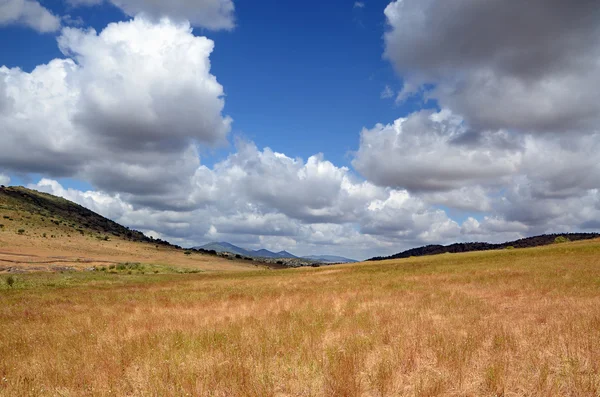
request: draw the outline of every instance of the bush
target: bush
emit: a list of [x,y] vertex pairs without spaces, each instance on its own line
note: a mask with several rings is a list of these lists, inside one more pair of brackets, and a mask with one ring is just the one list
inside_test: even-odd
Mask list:
[[515,247],[513,246],[508,246],[504,249],[511,250],[515,249]]
[[20,235],[21,235],[25,233],[25,230],[24,229],[20,229],[16,232]]
[[8,278],[7,276],[6,282],[8,286],[12,288],[15,282],[15,278],[13,276],[9,276]]
[[186,255],[191,255],[192,252],[188,250],[187,250],[183,253]]
[[555,238],[554,243],[557,244],[563,243],[570,242],[570,241],[567,237],[561,236],[559,236]]

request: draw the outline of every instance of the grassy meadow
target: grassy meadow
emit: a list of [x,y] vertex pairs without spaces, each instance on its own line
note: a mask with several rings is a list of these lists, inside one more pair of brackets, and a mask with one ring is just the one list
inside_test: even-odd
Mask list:
[[0,396],[431,396],[600,396],[600,240],[529,249],[444,255],[372,263],[303,269],[180,274],[144,272],[82,272],[18,274],[8,283],[8,274],[0,275]]

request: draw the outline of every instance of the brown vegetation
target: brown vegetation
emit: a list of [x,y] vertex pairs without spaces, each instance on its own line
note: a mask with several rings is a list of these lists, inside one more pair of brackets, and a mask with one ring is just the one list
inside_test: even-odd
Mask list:
[[527,249],[445,255],[315,269],[179,275],[103,274],[92,272],[17,275],[11,287],[0,278],[0,395],[12,396],[29,395],[91,396],[122,395],[265,396],[599,396],[600,390],[600,244],[598,240]]
[[8,187],[0,189],[0,272],[49,271],[65,270],[69,269],[82,270],[95,267],[116,265],[123,262],[143,263],[149,265],[162,266],[161,271],[168,268],[199,270],[240,270],[257,268],[249,262],[206,255],[198,252],[186,256],[184,251],[163,241],[149,238],[139,232],[122,226],[87,209],[65,199],[21,187]]

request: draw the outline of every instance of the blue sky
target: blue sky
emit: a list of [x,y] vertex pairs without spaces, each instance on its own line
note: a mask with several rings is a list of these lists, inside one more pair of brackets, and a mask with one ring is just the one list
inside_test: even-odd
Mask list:
[[[388,122],[417,108],[421,103],[395,104],[393,100],[382,100],[380,96],[386,85],[398,88],[401,82],[390,63],[383,59],[383,34],[386,27],[383,12],[387,1],[371,1],[363,7],[355,7],[353,1],[333,1],[285,2],[272,0],[255,3],[241,2],[236,4],[236,27],[234,31],[212,31],[201,28],[195,28],[195,35],[205,35],[215,41],[215,50],[211,57],[212,71],[225,88],[226,104],[224,112],[234,119],[233,134],[251,139],[259,146],[266,146],[294,157],[306,157],[322,151],[333,163],[349,165],[348,151],[357,150],[359,130],[383,121]],[[51,59],[64,57],[57,46],[55,34],[40,34],[26,27],[12,26],[0,29],[0,41],[5,43],[1,61],[3,65],[20,67],[27,71]],[[58,15],[68,14],[74,19],[80,18],[84,26],[100,31],[110,22],[127,20],[131,18],[110,3],[91,7],[71,7],[60,1],[45,1],[44,5]],[[210,164],[223,156],[228,149],[202,153]]]
[[425,244],[475,240],[500,241],[548,232],[587,231],[600,219],[599,102],[596,87],[600,82],[600,24],[591,4],[574,9],[566,0],[549,5],[537,0],[511,8],[500,0],[491,0],[476,8],[467,0],[447,4],[441,0],[290,2],[277,1],[193,0],[158,2],[149,0],[8,0],[0,6],[0,132],[0,183],[25,185],[67,197],[117,221],[184,246],[224,240],[251,248],[285,249],[298,254],[342,254],[360,259]]

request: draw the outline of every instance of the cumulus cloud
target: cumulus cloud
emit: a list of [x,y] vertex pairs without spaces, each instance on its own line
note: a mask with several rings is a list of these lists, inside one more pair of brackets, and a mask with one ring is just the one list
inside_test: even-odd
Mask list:
[[502,0],[479,2],[468,0],[446,2],[442,0],[397,0],[387,6],[385,13],[390,28],[385,37],[385,55],[408,83],[404,94],[416,91],[426,83],[435,85],[430,94],[458,114],[462,114],[472,127],[480,130],[491,129],[511,129],[529,132],[540,131],[562,132],[594,128],[600,120],[600,102],[596,88],[600,83],[600,16],[595,0],[578,1],[576,6],[569,0],[537,0],[521,2],[516,6]]
[[510,141],[508,134],[504,132],[489,132],[479,135],[472,135],[459,117],[446,110],[438,112],[428,111],[421,111],[397,120],[392,124],[385,125],[379,124],[370,130],[364,129],[361,134],[360,146],[353,161],[353,166],[368,179],[379,185],[408,189],[414,191],[441,191],[461,188],[466,185],[481,184],[498,185],[508,176],[514,174],[522,160],[522,149]]
[[[172,0],[168,1],[158,0],[107,0],[127,14],[131,16],[135,16],[139,14],[143,14],[148,17],[159,19],[165,17],[180,21],[190,21],[192,25],[214,30],[229,30],[235,27],[234,14],[235,7],[232,0]],[[88,6],[101,4],[105,0],[67,0],[71,5],[78,6]]]
[[[438,111],[421,111],[400,119],[389,125],[377,125],[373,128],[362,130],[360,146],[353,161],[353,166],[371,182],[383,188],[404,189],[430,207],[441,206],[468,213],[479,212],[488,219],[476,227],[463,224],[461,234],[465,237],[494,239],[521,235],[590,229],[593,221],[600,218],[598,189],[600,185],[600,134],[589,132],[585,134],[550,134],[522,133],[518,135],[501,130],[495,131],[473,132],[461,118],[447,110]],[[505,230],[499,227],[500,222],[513,228]],[[395,222],[388,216],[391,228]],[[403,204],[415,212],[410,205]]]
[[25,25],[39,32],[44,33],[53,32],[59,30],[61,25],[60,18],[56,16],[46,8],[42,6],[39,2],[31,0],[2,0],[0,3],[0,26],[12,24]]
[[184,245],[190,245],[215,240],[225,240],[253,248],[288,249],[304,255],[315,251],[363,257],[380,254],[382,248],[388,253],[417,244],[444,241],[452,236],[460,238],[460,227],[444,213],[406,191],[379,187],[358,179],[348,168],[336,166],[319,154],[306,159],[292,158],[267,148],[260,150],[251,142],[237,142],[237,151],[210,168],[201,164],[198,168],[190,186],[183,186],[182,190],[189,193],[186,199],[189,205],[171,209],[143,201],[147,196],[128,193],[83,192],[64,188],[53,179],[43,179],[32,187],[68,198],[126,225],[139,229]]
[[[324,252],[360,258],[393,253],[416,246],[461,241],[480,241],[501,242],[539,233],[572,231],[593,229],[595,220],[600,219],[600,194],[597,188],[565,192],[564,186],[569,186],[569,180],[559,183],[560,176],[570,174],[560,166],[551,167],[554,158],[565,156],[555,142],[541,141],[532,136],[524,140],[520,168],[506,175],[498,186],[484,188],[476,178],[471,186],[435,191],[412,191],[398,187],[380,186],[357,178],[349,168],[337,166],[318,154],[307,159],[293,158],[266,148],[260,150],[252,142],[238,141],[235,152],[212,166],[199,165],[188,185],[181,185],[186,205],[169,209],[148,200],[148,196],[129,193],[82,192],[64,188],[54,180],[44,179],[32,187],[69,198],[119,222],[176,243],[189,246],[210,241],[227,241],[254,249],[264,247],[277,251],[286,249],[298,254]],[[482,213],[481,218],[470,217],[460,223],[450,217],[448,210],[439,206]],[[543,170],[543,175],[534,174],[533,169]]]
[[0,173],[0,185],[6,185],[10,184],[10,177],[4,174]]
[[[131,21],[110,24],[99,34],[92,30],[65,28],[58,40],[60,49],[69,58],[53,60],[27,73],[17,68],[0,67],[0,95],[0,111],[0,127],[3,131],[3,144],[0,148],[0,165],[21,172],[35,172],[53,176],[70,176],[83,178],[105,191],[152,195],[180,191],[177,186],[189,184],[199,165],[197,145],[224,145],[232,120],[222,115],[224,104],[222,87],[211,73],[209,57],[214,43],[207,38],[194,36],[189,25],[164,19],[157,24],[140,17]],[[170,200],[172,205],[186,205],[180,194]]]
[[439,192],[430,192],[420,195],[426,202],[433,205],[439,205],[455,209],[474,212],[488,212],[492,210],[492,200],[490,196],[499,189],[485,188],[479,185],[474,185],[457,188],[449,191]]

